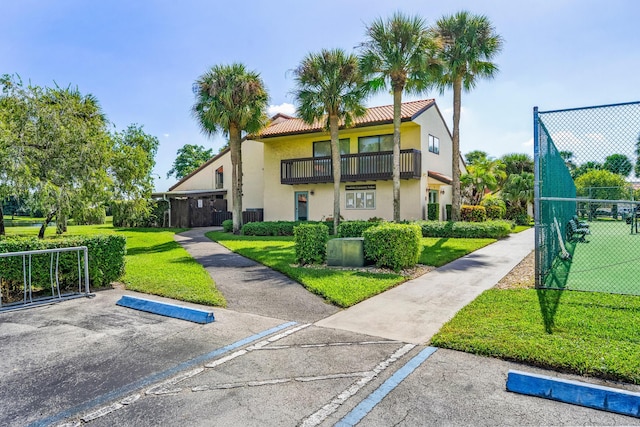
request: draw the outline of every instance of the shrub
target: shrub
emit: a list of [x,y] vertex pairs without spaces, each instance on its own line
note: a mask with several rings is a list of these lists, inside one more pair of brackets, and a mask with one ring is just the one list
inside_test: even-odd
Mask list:
[[431,203],[427,205],[427,216],[428,220],[438,220],[439,218],[439,206],[441,206],[437,203]]
[[327,227],[322,224],[302,224],[294,227],[295,245],[295,253],[296,261],[302,265],[318,263],[319,264],[324,262],[326,258],[326,246],[329,236]]
[[379,267],[390,268],[398,272],[400,269],[413,267],[417,264],[420,253],[420,243],[421,235],[419,226],[415,224],[398,224],[390,223],[376,226],[368,229],[363,232],[365,257],[376,264]]
[[486,195],[481,201],[480,205],[485,207],[488,219],[499,219],[503,218],[506,212],[506,205],[504,201],[498,197],[493,195]]
[[[117,280],[124,274],[125,268],[126,238],[121,235],[95,235],[43,240],[34,238],[11,238],[0,240],[0,253],[83,246],[88,248],[88,260],[90,287],[104,287]],[[0,270],[2,274],[4,291],[23,288],[23,270],[22,257],[0,258]],[[60,288],[66,289],[78,288],[77,252],[64,252],[59,255],[58,263]],[[52,256],[48,254],[31,255],[32,286],[51,289],[50,269]],[[57,256],[53,254],[54,266]]]
[[512,220],[518,225],[529,225],[531,218],[528,214],[525,207],[517,206],[508,206],[506,214],[506,218]]
[[355,237],[362,237],[364,230],[379,225],[379,222],[356,220],[358,221],[348,221],[340,223],[338,230],[338,237],[342,238]]
[[475,222],[481,222],[486,221],[487,216],[486,214],[486,210],[483,206],[475,205],[461,205],[461,217],[462,221]]
[[223,231],[227,233],[229,233],[233,231],[233,220],[231,219],[227,219],[222,222]]
[[104,207],[101,206],[92,208],[84,209],[74,213],[73,215],[74,225],[87,225],[104,224],[106,220],[106,212]]
[[150,221],[150,218],[152,214],[152,209],[148,200],[144,199],[138,199],[134,200],[117,200],[112,202],[111,207],[113,218],[113,227],[146,227]]
[[[252,222],[244,225],[241,230],[241,234],[251,236],[294,236],[294,227],[303,224],[321,224],[316,222],[285,221],[271,221],[269,222]],[[323,226],[327,227],[327,225],[322,221]],[[330,228],[334,227],[331,223]]]
[[452,205],[450,204],[446,204],[448,205],[445,205],[446,216],[446,220],[449,221],[451,220],[452,216]]
[[416,223],[421,227],[422,237],[453,238],[502,238],[507,236],[513,228],[513,222],[502,220],[495,220],[479,223],[475,222],[429,221],[421,221]]

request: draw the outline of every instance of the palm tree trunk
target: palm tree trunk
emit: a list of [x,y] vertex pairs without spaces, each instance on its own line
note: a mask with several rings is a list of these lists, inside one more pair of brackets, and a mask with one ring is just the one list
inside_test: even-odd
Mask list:
[[242,224],[242,179],[241,138],[241,133],[239,128],[236,124],[231,124],[229,130],[229,143],[232,167],[232,202],[233,206],[232,210],[233,232],[235,234],[239,234]]
[[0,236],[4,236],[5,235],[5,231],[4,216],[3,209],[1,203],[0,204]]
[[398,87],[393,90],[394,113],[393,124],[393,220],[396,222],[400,222],[400,146],[401,140],[400,136],[401,114],[402,92],[402,87]]
[[462,79],[459,77],[455,79],[453,86],[453,91],[454,99],[452,147],[452,221],[460,221],[461,200],[460,177],[460,163],[459,126],[460,121],[461,103]]
[[333,218],[333,225],[334,235],[337,235],[340,218],[340,190],[341,168],[340,160],[339,137],[339,122],[337,114],[331,114],[329,117],[329,121],[331,140],[331,158],[334,189]]

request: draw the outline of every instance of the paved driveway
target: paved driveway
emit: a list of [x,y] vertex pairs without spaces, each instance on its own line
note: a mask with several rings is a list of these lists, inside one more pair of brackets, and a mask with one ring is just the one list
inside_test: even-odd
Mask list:
[[[426,358],[435,349],[312,324],[216,309],[216,323],[200,325],[116,306],[122,290],[99,291],[94,299],[79,299],[55,305],[0,315],[0,339],[2,354],[0,361],[0,425],[16,426],[29,425],[151,426],[272,425],[351,425],[359,421],[361,425],[538,425],[543,424],[640,425],[640,420],[505,392],[506,374],[510,368],[542,372],[502,361],[439,349]],[[423,363],[409,363],[423,356]]]

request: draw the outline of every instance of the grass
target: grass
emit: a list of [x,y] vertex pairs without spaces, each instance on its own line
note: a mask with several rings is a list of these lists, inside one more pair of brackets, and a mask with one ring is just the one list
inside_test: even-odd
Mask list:
[[[382,292],[407,280],[406,276],[393,273],[377,273],[319,267],[301,267],[296,264],[293,237],[238,236],[221,232],[208,232],[207,237],[218,242],[233,251],[263,264],[286,275],[304,286],[310,291],[322,296],[330,302],[341,307],[348,307]],[[424,238],[423,249],[419,262],[427,265],[440,266],[495,241],[495,239],[452,239]]]
[[[177,229],[139,229],[115,228],[111,224],[88,226],[69,226],[67,235],[89,235],[119,233],[127,237],[126,273],[123,279],[127,289],[195,303],[217,306],[225,306],[226,302],[222,294],[217,290],[213,281],[207,271],[188,254],[173,238],[174,234],[185,230]],[[36,236],[40,227],[12,227],[5,229],[8,235]],[[55,236],[55,227],[48,227],[46,236]]]
[[640,297],[609,294],[528,289],[510,290],[489,289],[460,311],[431,340],[431,345],[516,361],[556,370],[640,384],[640,328]]

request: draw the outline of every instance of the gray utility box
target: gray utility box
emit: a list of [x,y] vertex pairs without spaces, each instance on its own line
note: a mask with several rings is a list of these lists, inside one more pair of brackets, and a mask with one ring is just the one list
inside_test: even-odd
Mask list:
[[364,266],[364,238],[337,238],[328,241],[327,248],[327,265],[332,266],[359,267]]

